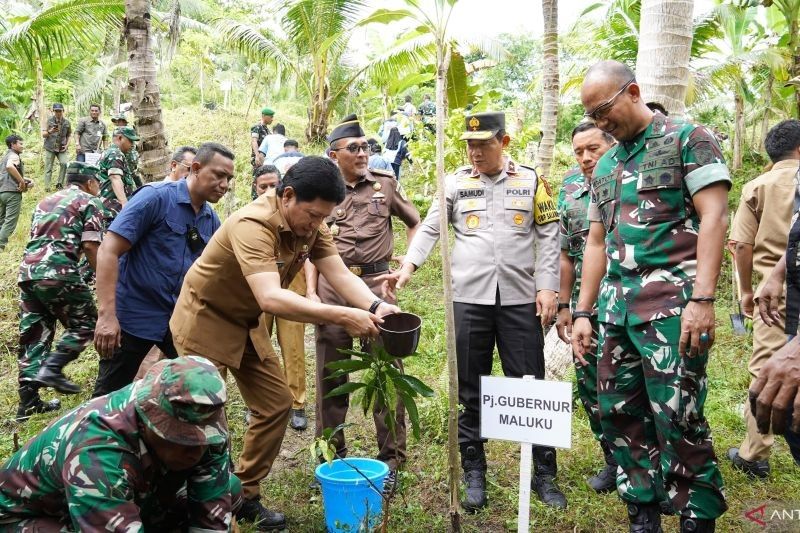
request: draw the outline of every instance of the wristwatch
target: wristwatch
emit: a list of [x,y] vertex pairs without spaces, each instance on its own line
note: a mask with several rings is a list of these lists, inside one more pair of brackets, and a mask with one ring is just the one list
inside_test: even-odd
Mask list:
[[386,302],[384,300],[379,298],[372,302],[372,303],[369,308],[369,312],[373,314],[375,314],[378,308],[381,304]]

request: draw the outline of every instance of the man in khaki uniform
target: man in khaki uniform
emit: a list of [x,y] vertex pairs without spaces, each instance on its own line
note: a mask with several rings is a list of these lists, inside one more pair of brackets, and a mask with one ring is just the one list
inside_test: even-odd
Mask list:
[[[786,337],[783,330],[786,316],[785,300],[781,299],[779,307],[780,321],[777,327],[767,327],[757,312],[753,313],[754,302],[773,268],[786,250],[791,219],[798,195],[798,170],[800,166],[800,120],[786,120],[773,127],[766,136],[765,147],[774,165],[770,171],[745,184],[731,230],[730,239],[736,242],[735,259],[740,277],[743,308],[746,314],[753,315],[753,352],[748,367],[753,379],[757,378],[760,370],[769,357],[786,343]],[[735,467],[753,477],[766,478],[769,473],[769,454],[774,441],[773,434],[759,434],[754,417],[748,408],[744,410],[747,432],[739,448],[731,448],[727,453]],[[753,270],[758,275],[758,283],[754,293],[752,281]]]
[[[326,158],[306,157],[291,168],[273,195],[264,195],[235,213],[225,221],[185,276],[170,324],[176,349],[183,355],[201,355],[211,360],[224,373],[229,370],[233,374],[245,403],[252,413],[236,473],[242,482],[244,501],[238,517],[257,523],[262,530],[283,529],[286,524],[284,515],[266,509],[259,500],[259,482],[267,476],[284,438],[292,398],[277,356],[272,348],[264,319],[264,313],[302,322],[339,324],[353,337],[375,337],[382,316],[400,310],[376,297],[362,280],[347,269],[338,254],[328,228],[323,222],[344,198],[344,184],[336,165]],[[309,258],[338,293],[346,295],[350,307],[324,305],[288,291],[288,286],[303,266]]]
[[[374,294],[381,295],[381,283],[376,277],[389,271],[389,264],[394,248],[392,226],[392,215],[399,217],[407,227],[408,241],[412,240],[420,221],[419,213],[403,194],[401,187],[391,171],[368,169],[370,148],[356,115],[350,115],[330,133],[331,159],[337,163],[344,179],[346,190],[345,200],[337,205],[328,221],[337,248],[344,262],[352,272],[361,277]],[[334,428],[345,422],[349,401],[347,395],[326,397],[329,392],[348,381],[346,376],[328,380],[332,371],[325,367],[328,363],[350,357],[339,352],[341,348],[352,349],[354,341],[343,327],[324,323],[316,327],[317,401],[316,436],[321,436],[324,428]],[[392,487],[396,479],[396,469],[404,462],[406,455],[405,417],[402,403],[398,401],[396,441],[385,424],[385,412],[376,410],[373,416],[376,428],[379,452],[377,458],[389,464],[390,472],[384,487]],[[345,300],[335,291],[324,277],[319,277],[316,292],[312,283],[310,293],[317,292],[323,304],[346,305]],[[347,452],[343,431],[336,434],[337,453],[344,457]],[[370,349],[362,344],[362,350]],[[399,359],[396,364],[402,369]]]

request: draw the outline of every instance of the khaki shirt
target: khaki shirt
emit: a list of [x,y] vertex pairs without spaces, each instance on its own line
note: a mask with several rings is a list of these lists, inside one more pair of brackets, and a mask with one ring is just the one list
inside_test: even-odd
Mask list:
[[60,152],[63,146],[67,144],[69,138],[72,133],[71,125],[69,120],[62,117],[62,121],[57,121],[54,114],[47,119],[46,131],[50,131],[54,126],[58,126],[58,131],[49,134],[48,137],[44,138],[43,147],[45,150],[56,153]]
[[412,227],[420,223],[420,216],[413,204],[406,198],[399,183],[391,172],[370,169],[367,175],[354,184],[346,184],[346,196],[343,202],[336,206],[331,216],[327,220],[341,257],[348,266],[369,264],[391,260],[393,249],[392,215],[397,216],[408,226]]
[[109,137],[105,123],[100,120],[92,120],[90,116],[79,119],[76,132],[79,136],[79,146],[83,153],[98,153],[101,140],[107,140]]
[[[454,301],[463,303],[494,305],[499,291],[501,305],[520,305],[534,302],[537,290],[559,290],[560,249],[558,216],[547,183],[538,178],[534,170],[508,160],[500,174],[494,178],[478,173],[467,167],[445,178],[447,217],[454,230],[455,240],[452,257],[452,270]],[[433,203],[409,248],[405,260],[419,267],[429,255],[439,237],[438,200]]]
[[297,237],[292,232],[278,208],[279,199],[274,196],[263,195],[255,201],[240,209],[227,219],[213,236],[200,257],[187,272],[170,324],[175,345],[182,353],[202,355],[232,368],[238,368],[249,337],[262,360],[275,355],[263,321],[262,312],[245,278],[250,275],[265,272],[279,272],[282,287],[287,288],[308,257],[313,261],[337,254],[329,229],[324,224],[313,236]]
[[761,278],[755,293],[757,297],[770,272],[786,251],[795,195],[797,186],[796,177],[800,164],[800,160],[790,159],[775,163],[772,169],[744,185],[738,207],[731,227],[730,240],[753,245],[753,268]]

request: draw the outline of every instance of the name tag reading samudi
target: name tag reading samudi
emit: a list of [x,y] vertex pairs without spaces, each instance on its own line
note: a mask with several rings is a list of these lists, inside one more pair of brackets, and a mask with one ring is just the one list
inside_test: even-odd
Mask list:
[[572,392],[572,383],[491,376],[481,376],[481,437],[565,448],[571,448]]

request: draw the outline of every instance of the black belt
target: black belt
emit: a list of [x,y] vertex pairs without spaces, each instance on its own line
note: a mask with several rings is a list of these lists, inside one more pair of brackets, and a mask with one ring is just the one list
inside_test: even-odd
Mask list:
[[354,265],[348,265],[348,269],[353,273],[358,276],[362,276],[374,274],[388,271],[390,267],[390,263],[384,261],[370,264]]

